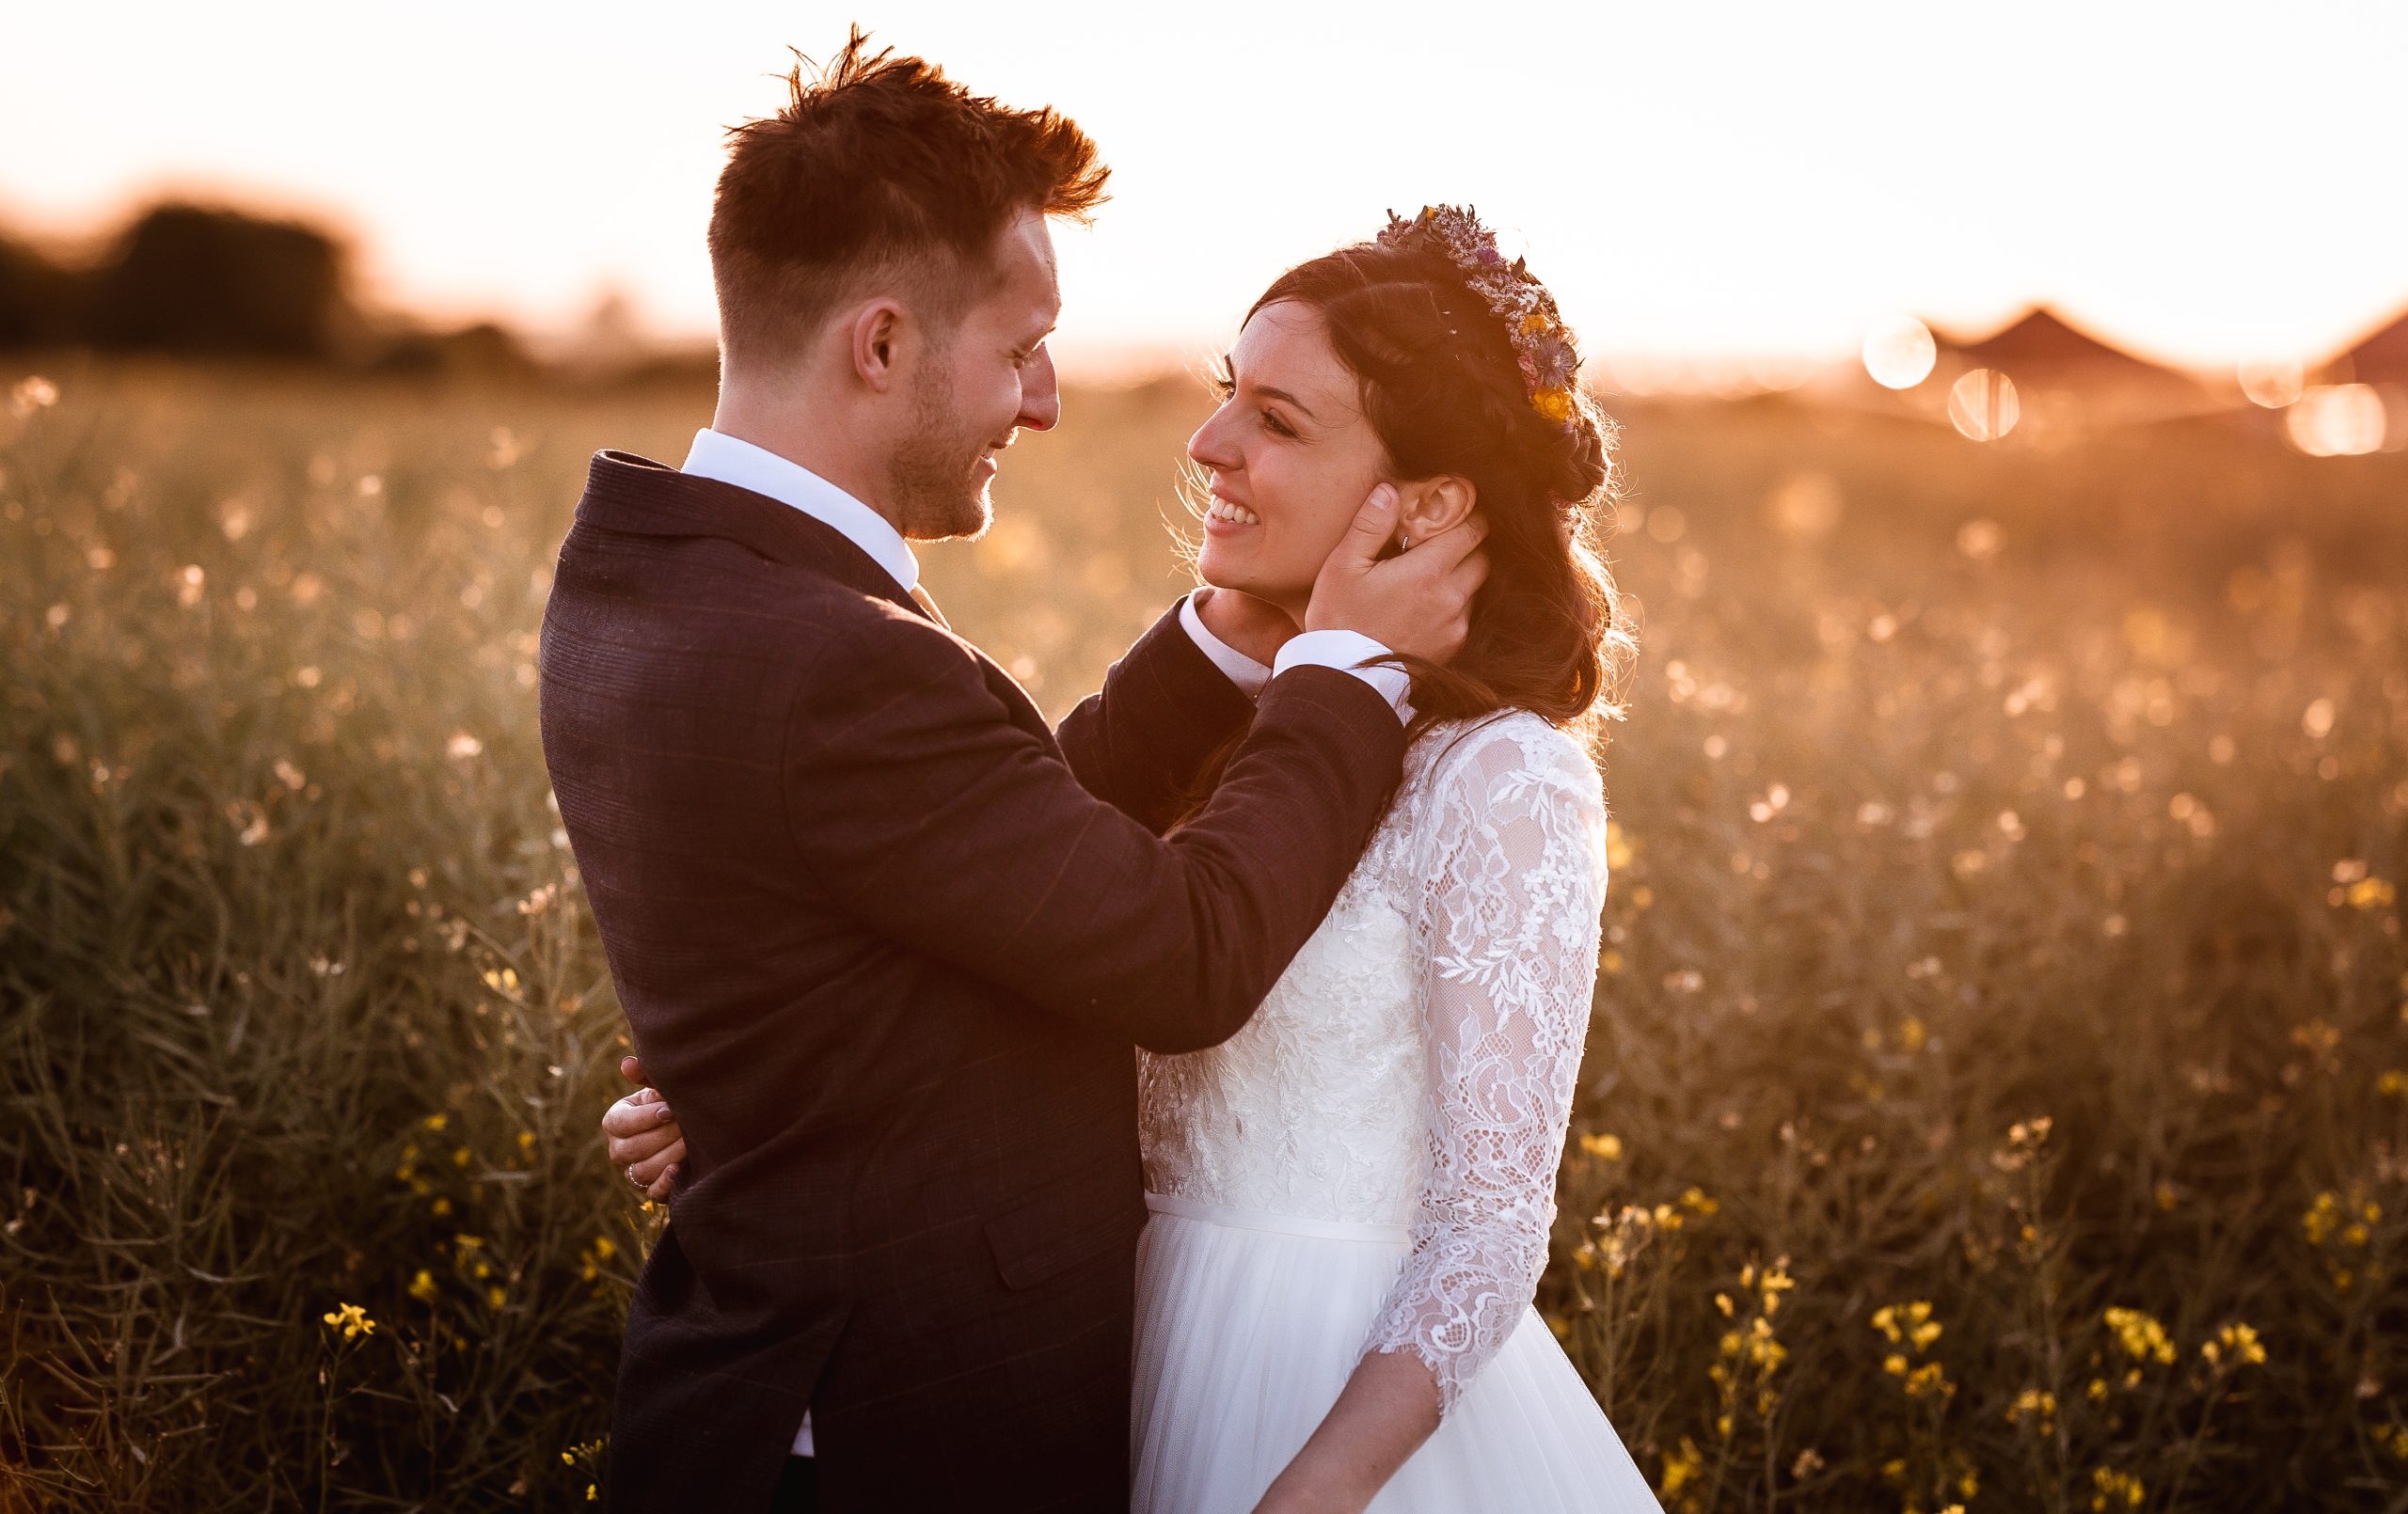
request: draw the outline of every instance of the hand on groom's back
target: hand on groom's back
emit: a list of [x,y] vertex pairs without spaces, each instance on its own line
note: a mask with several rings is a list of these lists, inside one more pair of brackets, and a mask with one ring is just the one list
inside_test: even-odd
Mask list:
[[649,1086],[640,1060],[631,1055],[621,1059],[620,1071],[631,1081],[644,1086],[610,1106],[601,1120],[610,1161],[643,1196],[658,1202],[669,1198],[687,1152],[682,1130],[659,1092]]
[[1453,656],[1466,638],[1471,603],[1487,572],[1487,560],[1480,548],[1488,528],[1478,514],[1385,560],[1380,556],[1397,529],[1398,493],[1384,482],[1365,501],[1348,532],[1321,568],[1307,612],[1307,630],[1344,629],[1369,637],[1396,653],[1443,664]]

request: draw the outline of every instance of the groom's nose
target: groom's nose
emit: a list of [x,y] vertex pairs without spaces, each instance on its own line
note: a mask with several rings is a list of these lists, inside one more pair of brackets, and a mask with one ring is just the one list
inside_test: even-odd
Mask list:
[[1061,410],[1059,388],[1050,351],[1041,346],[1022,370],[1022,398],[1016,424],[1021,427],[1039,432],[1050,430],[1058,423]]

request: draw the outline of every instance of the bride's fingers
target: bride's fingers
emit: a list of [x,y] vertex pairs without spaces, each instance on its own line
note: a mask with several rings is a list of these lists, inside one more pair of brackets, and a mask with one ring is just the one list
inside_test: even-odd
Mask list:
[[673,1115],[665,1102],[655,1093],[648,1099],[643,1093],[622,1098],[609,1107],[600,1123],[605,1135],[617,1137],[653,1130],[674,1124]]
[[673,1147],[683,1151],[688,1138],[673,1124],[654,1131],[642,1131],[632,1136],[612,1136],[610,1140],[610,1161],[612,1167],[626,1167],[633,1162],[647,1162]]
[[[603,1124],[612,1160],[622,1162],[651,1154],[682,1138],[682,1129],[673,1121],[657,1121],[649,1117],[649,1109],[629,1115],[615,1106]],[[622,1155],[623,1151],[634,1153],[632,1157]]]
[[670,1197],[681,1169],[678,1165],[672,1165],[660,1178],[645,1190],[645,1197],[657,1201],[665,1201]]
[[682,1160],[687,1151],[683,1139],[642,1159],[624,1164],[630,1181],[648,1190],[659,1182],[674,1165]]
[[642,1084],[647,1084],[648,1080],[639,1058],[631,1054],[622,1058],[619,1066],[623,1076],[630,1081]]

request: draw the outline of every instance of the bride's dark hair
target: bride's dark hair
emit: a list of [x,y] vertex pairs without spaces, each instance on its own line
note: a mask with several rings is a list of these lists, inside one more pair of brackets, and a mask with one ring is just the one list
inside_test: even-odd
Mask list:
[[1408,481],[1452,474],[1471,481],[1489,531],[1484,544],[1490,572],[1473,605],[1466,642],[1449,665],[1400,656],[1412,674],[1413,736],[1434,724],[1523,707],[1602,745],[1600,718],[1620,718],[1619,684],[1636,648],[1601,552],[1602,514],[1613,493],[1612,424],[1573,382],[1568,422],[1552,419],[1534,407],[1504,324],[1445,253],[1428,244],[1346,246],[1291,268],[1266,291],[1247,314],[1284,301],[1309,307],[1323,316],[1337,354],[1360,383],[1365,411],[1398,477]]

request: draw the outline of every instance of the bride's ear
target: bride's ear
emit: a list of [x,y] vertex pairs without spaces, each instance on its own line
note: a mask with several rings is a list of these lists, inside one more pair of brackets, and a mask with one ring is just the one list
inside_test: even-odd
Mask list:
[[1469,516],[1476,503],[1476,491],[1471,481],[1459,476],[1442,475],[1401,485],[1399,531],[1407,541],[1426,541],[1460,524]]

